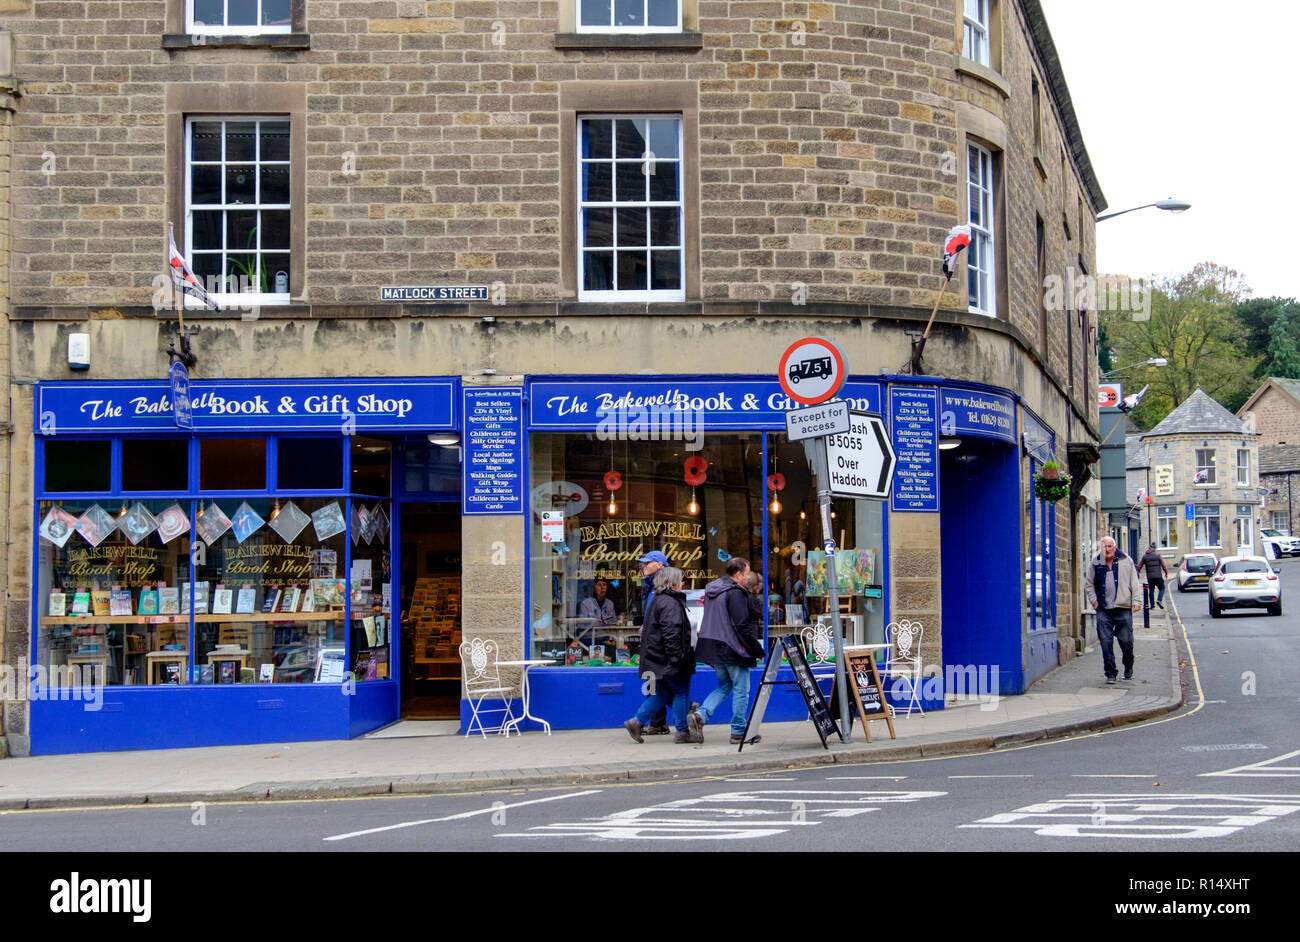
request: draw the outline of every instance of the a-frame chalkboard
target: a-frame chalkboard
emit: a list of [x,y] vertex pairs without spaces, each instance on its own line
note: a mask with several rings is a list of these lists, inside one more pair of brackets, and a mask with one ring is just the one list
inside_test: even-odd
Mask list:
[[[843,743],[844,738],[812,673],[797,636],[791,634],[771,643],[764,674],[753,702],[746,728],[738,751],[743,751],[745,744],[757,741],[764,713],[774,686],[796,684],[799,688],[824,748],[828,748],[828,737],[833,731]],[[790,663],[795,679],[791,681],[776,680],[783,652]]]
[[[870,720],[884,719],[888,725],[891,739],[897,739],[892,720],[892,711],[887,702],[872,651],[868,649],[847,647],[844,652],[850,693],[850,716],[847,721],[850,729],[852,725],[852,713],[856,712],[862,723],[863,730],[868,742],[872,742],[869,725]],[[833,717],[839,719],[835,685],[833,681],[830,699]]]

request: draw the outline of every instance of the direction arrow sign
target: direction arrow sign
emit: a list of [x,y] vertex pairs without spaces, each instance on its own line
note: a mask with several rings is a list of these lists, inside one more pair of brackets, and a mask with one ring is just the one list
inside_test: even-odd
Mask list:
[[854,412],[850,416],[850,429],[847,433],[831,435],[825,439],[829,482],[833,496],[842,497],[888,498],[897,459],[883,422],[879,416]]
[[850,431],[850,415],[848,403],[838,400],[803,409],[787,411],[785,417],[788,440],[792,442],[821,437],[838,433],[846,433]]

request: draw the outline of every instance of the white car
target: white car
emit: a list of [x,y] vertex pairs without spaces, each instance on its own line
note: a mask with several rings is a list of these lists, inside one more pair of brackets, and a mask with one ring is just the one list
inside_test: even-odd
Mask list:
[[1179,591],[1183,592],[1193,588],[1207,588],[1210,576],[1218,566],[1218,558],[1211,553],[1188,553],[1183,558],[1177,570],[1177,586]]
[[1209,583],[1209,614],[1217,619],[1225,608],[1240,607],[1262,607],[1267,609],[1270,615],[1278,616],[1282,615],[1280,578],[1263,556],[1233,556],[1222,558]]
[[1276,529],[1261,529],[1262,542],[1273,546],[1274,555],[1279,558],[1286,556],[1300,556],[1300,539],[1292,536],[1284,531]]

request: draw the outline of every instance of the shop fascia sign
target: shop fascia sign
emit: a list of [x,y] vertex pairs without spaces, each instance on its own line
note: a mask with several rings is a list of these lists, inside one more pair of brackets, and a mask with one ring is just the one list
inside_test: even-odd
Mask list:
[[[301,430],[353,432],[410,429],[427,430],[456,427],[456,380],[391,379],[375,380],[302,380],[271,381],[255,380],[192,380],[189,384],[190,410],[195,431],[246,430],[278,431]],[[45,436],[78,433],[149,432],[174,430],[176,426],[170,381],[131,383],[39,383],[37,394],[37,428]]]

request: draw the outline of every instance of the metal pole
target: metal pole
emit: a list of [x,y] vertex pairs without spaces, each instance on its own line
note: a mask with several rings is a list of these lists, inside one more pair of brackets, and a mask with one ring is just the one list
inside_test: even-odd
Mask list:
[[[850,741],[851,728],[845,659],[839,609],[838,582],[835,560],[835,545],[831,519],[831,493],[825,441],[824,437],[804,441],[805,449],[817,481],[818,499],[823,532],[823,546],[826,552],[827,592],[836,657],[836,667],[835,674],[842,734],[846,742]],[[868,721],[863,717],[864,724]]]

